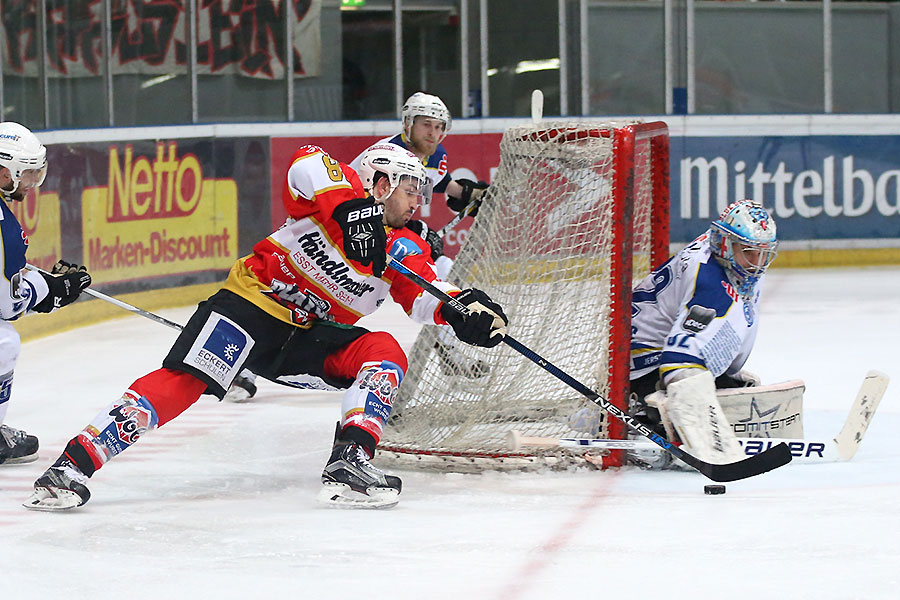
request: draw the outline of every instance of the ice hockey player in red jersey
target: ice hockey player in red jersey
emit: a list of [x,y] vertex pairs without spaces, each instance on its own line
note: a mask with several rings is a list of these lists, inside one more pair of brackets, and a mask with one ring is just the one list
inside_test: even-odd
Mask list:
[[[389,294],[417,323],[450,325],[462,341],[491,348],[503,339],[507,320],[501,308],[478,289],[463,290],[437,279],[429,248],[421,238],[404,227],[420,203],[430,200],[430,182],[424,167],[414,155],[393,144],[376,144],[367,150],[358,174],[316,146],[302,146],[293,156],[283,184],[283,201],[290,217],[285,225],[254,246],[253,253],[236,261],[222,289],[200,304],[158,369],[132,383],[128,389],[70,441],[57,461],[37,481],[25,507],[40,510],[64,510],[82,505],[89,500],[88,477],[146,433],[174,419],[206,392],[222,398],[235,376],[245,367],[267,378],[306,389],[345,390],[333,448],[322,475],[321,499],[328,503],[382,508],[396,504],[402,485],[398,477],[386,474],[370,464],[397,390],[408,366],[405,354],[390,333],[369,331],[354,325],[358,319],[375,311]],[[464,318],[385,265],[387,253],[468,306],[473,312]]]

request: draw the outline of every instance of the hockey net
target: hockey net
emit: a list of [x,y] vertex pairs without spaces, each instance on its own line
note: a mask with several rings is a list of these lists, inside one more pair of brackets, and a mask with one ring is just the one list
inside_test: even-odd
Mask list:
[[[448,278],[461,288],[475,287],[485,291],[504,308],[512,336],[621,408],[626,406],[630,350],[631,286],[668,257],[668,132],[665,123],[539,122],[511,128],[502,137],[499,169]],[[381,443],[379,461],[398,465],[457,471],[565,466],[579,458],[564,448],[512,450],[506,437],[514,430],[526,436],[624,439],[625,427],[562,382],[542,370],[504,344],[487,350],[456,341],[450,327],[423,327],[411,352],[408,372],[401,385]],[[621,464],[621,450],[594,461],[608,467]]]

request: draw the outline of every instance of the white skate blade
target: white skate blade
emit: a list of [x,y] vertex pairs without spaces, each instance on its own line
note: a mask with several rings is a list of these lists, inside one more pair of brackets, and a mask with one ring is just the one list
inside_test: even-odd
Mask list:
[[14,458],[9,458],[2,462],[0,465],[24,464],[34,462],[39,458],[38,453],[35,453],[30,455]]
[[37,488],[33,493],[23,504],[24,507],[31,510],[46,511],[61,511],[73,509],[81,505],[81,497],[77,494],[69,490],[55,489],[55,492],[48,491],[48,488]]
[[354,491],[347,484],[336,482],[323,482],[323,487],[318,496],[318,501],[332,508],[369,509],[386,509],[397,505],[399,501],[399,491],[394,488],[380,487],[369,488],[369,495]]
[[252,398],[249,391],[239,386],[233,386],[225,393],[224,400],[227,401],[237,403],[241,403],[246,402]]

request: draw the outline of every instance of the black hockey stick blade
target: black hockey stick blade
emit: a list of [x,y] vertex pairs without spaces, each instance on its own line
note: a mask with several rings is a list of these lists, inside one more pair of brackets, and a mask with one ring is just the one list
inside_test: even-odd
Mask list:
[[[621,421],[633,430],[646,437],[674,456],[694,468],[713,481],[728,482],[747,478],[767,472],[790,462],[792,458],[788,445],[781,443],[753,456],[733,463],[719,464],[708,463],[683,451],[654,432],[627,413],[530,349],[507,334],[503,342],[601,407],[604,411]],[[470,311],[467,307],[435,286],[413,271],[389,254],[387,258],[388,265],[438,299],[464,315],[468,315]]]
[[683,451],[673,454],[678,458],[691,466],[710,479],[717,482],[729,482],[749,478],[772,470],[791,462],[792,455],[788,445],[783,442],[763,452],[733,463],[721,464],[714,464],[705,462]]
[[664,439],[621,409],[516,340],[507,335],[503,340],[509,346],[589,399],[633,430],[643,435],[677,458],[694,468],[713,481],[722,482],[734,481],[759,475],[789,463],[793,458],[788,446],[783,442],[760,453],[742,460],[731,463],[719,464],[708,463],[682,450],[677,446]]

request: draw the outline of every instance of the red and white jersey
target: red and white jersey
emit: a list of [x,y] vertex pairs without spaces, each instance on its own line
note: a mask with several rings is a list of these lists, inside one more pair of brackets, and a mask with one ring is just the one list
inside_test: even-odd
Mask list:
[[[337,162],[319,147],[310,145],[299,148],[293,156],[284,182],[282,199],[290,217],[285,225],[254,246],[253,254],[238,260],[233,267],[224,287],[245,298],[277,318],[303,327],[316,318],[349,325],[376,310],[389,294],[415,321],[425,324],[446,324],[438,312],[440,302],[389,267],[379,279],[372,274],[372,267],[347,258],[343,249],[343,234],[340,226],[332,217],[333,210],[344,201],[366,196],[356,173],[348,166]],[[387,228],[387,249],[394,256],[403,256],[403,264],[452,295],[460,290],[456,286],[438,280],[428,245],[408,228]]]

